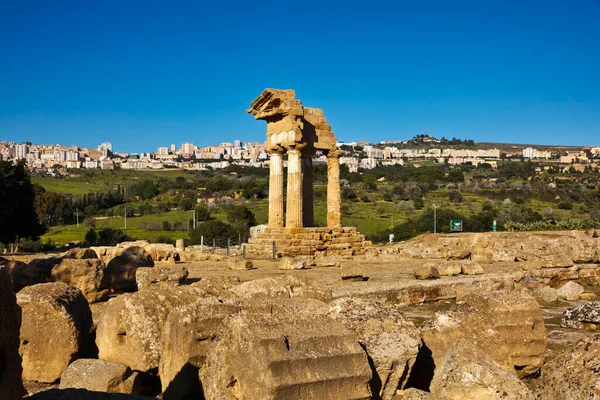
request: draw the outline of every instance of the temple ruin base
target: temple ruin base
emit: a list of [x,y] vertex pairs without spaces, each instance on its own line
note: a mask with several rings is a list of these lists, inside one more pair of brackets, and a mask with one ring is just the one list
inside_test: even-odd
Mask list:
[[364,236],[354,227],[325,228],[321,227],[299,228],[273,228],[269,227],[248,240],[246,251],[248,256],[257,255],[272,254],[272,246],[275,241],[276,252],[284,256],[313,255],[317,256],[326,255],[334,255],[349,256],[365,254],[366,250],[372,246],[371,242],[366,240]]

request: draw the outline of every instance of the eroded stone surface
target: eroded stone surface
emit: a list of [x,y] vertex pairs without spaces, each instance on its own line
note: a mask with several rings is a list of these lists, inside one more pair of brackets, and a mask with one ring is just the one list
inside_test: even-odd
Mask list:
[[178,286],[182,284],[188,276],[189,272],[185,266],[171,266],[167,267],[163,266],[156,266],[152,268],[138,268],[135,273],[137,287],[139,291],[154,284],[165,284],[174,286]]
[[246,299],[260,297],[301,297],[312,298],[326,302],[331,301],[332,297],[331,290],[321,283],[293,276],[287,276],[260,279],[242,283],[231,288],[231,292],[239,298]]
[[432,320],[424,324],[422,331],[423,343],[430,349],[435,365],[440,365],[451,344],[464,340],[488,352],[490,356],[508,370],[520,377],[525,377],[539,370],[543,364],[546,347],[546,331],[540,307],[532,296],[523,291],[497,291],[486,294],[465,296],[463,304],[457,305],[450,311],[436,313]]
[[98,392],[114,393],[139,394],[141,389],[137,373],[133,372],[130,368],[123,364],[96,359],[78,359],[68,366],[61,376],[60,389],[66,389],[70,388],[81,389]]
[[551,400],[578,399],[593,399],[600,398],[600,335],[595,336],[579,341],[576,345],[569,348],[561,353],[542,368],[543,387],[538,394],[538,399]]
[[451,345],[441,362],[437,367],[431,386],[431,392],[437,398],[452,400],[500,400],[504,399],[523,400],[534,400],[535,396],[514,374],[508,371],[487,355],[486,351],[470,345],[465,342],[458,342]]
[[206,397],[217,399],[284,399],[295,398],[318,399],[371,399],[371,393],[369,385],[372,375],[365,351],[359,346],[356,336],[341,324],[326,318],[291,318],[260,314],[230,316],[224,320],[219,334],[208,354],[200,375]]
[[[105,275],[104,270],[105,267],[103,262],[97,258],[85,257],[90,254],[80,254],[81,258],[64,258],[52,269],[51,274],[52,280],[56,282],[62,282],[70,286],[77,287],[90,303],[104,300],[108,297],[110,286],[110,281],[109,277]],[[80,250],[87,250],[95,255],[94,252],[88,249],[77,249]]]
[[330,304],[329,318],[340,321],[357,334],[359,340],[363,345],[373,362],[375,369],[374,373],[378,379],[374,379],[372,387],[385,400],[392,399],[397,389],[404,387],[417,356],[421,343],[419,332],[412,322],[408,321],[397,306],[364,299],[341,298],[334,301]]
[[109,300],[98,320],[96,334],[96,342],[99,352],[99,358],[124,364],[135,370],[145,372],[158,367],[160,357],[162,350],[162,342],[161,338],[163,325],[168,315],[171,310],[193,302],[199,296],[192,287],[167,287],[159,285],[155,285],[135,293],[128,293]]
[[22,369],[21,364],[21,358],[19,354],[19,334],[21,321],[17,306],[16,297],[11,285],[11,281],[8,269],[0,265],[0,399],[13,400],[21,399],[25,392],[21,378]]
[[201,299],[193,303],[174,310],[170,313],[165,322],[162,334],[162,352],[159,364],[159,374],[161,381],[164,400],[177,400],[194,396],[198,397],[202,394],[198,373],[199,368],[203,365],[210,346],[216,338],[222,321],[226,317],[240,311],[240,307],[232,304],[223,304],[215,298]]
[[561,321],[561,326],[566,327],[580,329],[596,330],[600,329],[600,302],[590,302],[574,308],[571,308],[564,311]]
[[88,302],[82,294],[80,290],[62,283],[46,283],[30,286],[22,290],[17,296],[17,301],[22,311],[22,322],[20,334],[21,343],[19,350],[23,360],[23,379],[49,383],[56,381],[71,362],[77,359],[87,344],[92,324],[92,317]]

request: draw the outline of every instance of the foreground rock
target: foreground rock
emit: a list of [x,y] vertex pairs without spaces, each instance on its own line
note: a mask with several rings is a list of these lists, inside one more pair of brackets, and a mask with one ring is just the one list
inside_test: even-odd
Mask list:
[[414,388],[410,388],[405,390],[398,390],[396,394],[395,400],[428,400],[433,399],[431,393],[423,391]]
[[480,264],[476,262],[468,260],[465,260],[460,262],[461,272],[461,274],[466,275],[480,275],[484,273],[484,270]]
[[280,262],[279,267],[279,269],[284,270],[300,270],[305,269],[307,268],[307,264],[306,260],[303,259],[298,257],[283,257]]
[[575,301],[579,300],[580,295],[584,293],[585,290],[583,286],[571,281],[570,281],[561,286],[558,290],[558,295],[559,299],[570,301]]
[[237,286],[231,287],[231,292],[238,297],[242,299],[246,299],[262,297],[285,297],[290,298],[295,297],[312,298],[326,302],[332,301],[332,294],[331,289],[319,282],[311,281],[305,278],[286,275],[278,277],[261,279],[245,282]]
[[150,400],[151,398],[138,395],[118,394],[90,391],[83,389],[53,389],[41,392],[26,398],[29,400]]
[[173,286],[178,286],[182,284],[188,276],[189,272],[187,268],[174,266],[170,267],[157,266],[152,268],[138,268],[136,271],[136,281],[137,289],[141,290],[148,287],[153,284],[165,284]]
[[21,358],[19,354],[19,333],[21,321],[18,312],[16,298],[11,286],[11,280],[8,269],[0,265],[0,398],[4,400],[14,400],[21,399],[25,392],[21,378],[22,369],[21,364]]
[[437,367],[431,386],[431,393],[436,397],[449,400],[500,400],[504,399],[521,400],[534,400],[535,396],[513,373],[508,371],[487,355],[485,351],[462,342],[458,342],[451,345],[442,361]]
[[133,372],[130,368],[122,364],[95,359],[79,359],[72,363],[62,374],[60,384],[60,389],[77,388],[98,392],[136,394],[140,394],[140,382],[138,378],[138,373]]
[[422,280],[431,279],[436,279],[440,277],[440,273],[436,267],[430,264],[429,265],[425,265],[415,268],[414,272],[415,278]]
[[[56,282],[62,282],[74,287],[78,288],[90,303],[104,300],[108,297],[110,284],[110,278],[104,274],[104,264],[100,259],[87,257],[88,258],[64,258],[52,269],[51,274],[52,280]],[[84,253],[81,257],[86,257]],[[83,249],[89,251],[94,252],[88,249]]]
[[169,350],[162,352],[159,365],[159,375],[161,380],[163,399],[168,400],[177,400],[192,397],[200,397],[202,393],[198,372],[204,361],[211,345],[217,336],[222,320],[226,317],[240,311],[240,306],[220,303],[217,299],[201,299],[194,303],[174,310],[168,316],[164,325],[162,336],[162,348]]
[[143,248],[137,246],[133,246],[127,248],[119,255],[111,259],[107,264],[105,274],[109,276],[110,280],[110,286],[113,291],[122,292],[131,292],[137,290],[136,275],[136,270],[141,267],[153,267],[154,263],[151,257]]
[[96,253],[93,249],[87,248],[75,248],[68,250],[66,254],[62,257],[65,259],[97,259],[98,257]]
[[287,318],[264,314],[237,315],[226,318],[201,370],[201,379],[206,399],[280,399],[301,398],[324,399],[371,399],[369,384],[372,376],[366,354],[357,341],[356,336],[339,323],[325,318]]
[[70,287],[63,283],[47,283],[26,287],[17,296],[17,301],[22,311],[22,323],[20,333],[21,344],[19,350],[23,360],[23,379],[48,383],[56,381],[71,362],[78,358],[88,343],[92,322],[92,317],[88,302],[79,289]]
[[600,336],[596,335],[580,341],[574,346],[567,349],[545,365],[542,370],[543,387],[538,394],[538,399],[549,400],[580,399],[595,399],[600,398]]
[[22,288],[33,285],[38,283],[42,283],[42,278],[40,272],[32,265],[16,260],[7,260],[0,257],[0,264],[6,267],[9,272],[14,292],[19,292]]
[[398,388],[402,389],[405,385],[418,354],[421,342],[418,329],[416,329],[413,323],[407,320],[402,312],[395,306],[364,299],[341,298],[334,301],[330,304],[330,311],[329,315],[332,319],[340,321],[357,334],[359,341],[367,351],[368,355],[373,360],[375,378],[372,385],[373,392],[378,392],[382,399],[387,400],[392,399]]
[[254,267],[252,261],[238,257],[229,257],[227,261],[228,268],[232,270],[249,270],[254,269]]
[[460,341],[466,341],[486,351],[498,363],[521,378],[534,373],[543,365],[546,348],[546,331],[540,307],[532,296],[522,291],[498,291],[485,294],[465,296],[463,304],[455,306],[451,311],[436,313],[433,319],[423,325],[422,336],[425,345],[431,352],[436,366],[441,364],[451,344]]
[[145,372],[158,367],[162,348],[161,336],[164,323],[171,310],[194,302],[198,295],[192,287],[180,287],[174,288],[155,285],[136,293],[128,293],[109,300],[97,322],[96,341],[99,352],[99,358],[124,364],[135,370]]
[[579,329],[596,330],[600,329],[600,302],[590,302],[577,307],[565,310],[561,320],[561,326],[564,327]]

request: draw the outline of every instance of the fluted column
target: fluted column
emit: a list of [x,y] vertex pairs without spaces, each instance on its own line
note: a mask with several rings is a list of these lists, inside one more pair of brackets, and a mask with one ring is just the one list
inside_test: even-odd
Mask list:
[[303,227],[309,227],[314,226],[314,201],[313,178],[313,164],[312,155],[306,154],[302,156],[303,180],[303,194],[302,199],[303,203],[303,207],[302,211],[303,215]]
[[271,228],[284,226],[284,198],[283,191],[284,187],[283,162],[283,156],[284,150],[280,148],[273,148],[268,151],[270,158],[269,200],[269,205],[268,224]]
[[291,148],[287,150],[288,156],[287,194],[286,217],[286,227],[291,228],[303,227],[302,205],[303,207],[302,194],[303,179],[302,176],[302,162],[301,153],[299,148]]
[[328,164],[328,175],[327,198],[327,227],[341,227],[341,204],[340,181],[340,168],[339,157],[345,152],[335,150],[337,151],[331,151],[327,154]]

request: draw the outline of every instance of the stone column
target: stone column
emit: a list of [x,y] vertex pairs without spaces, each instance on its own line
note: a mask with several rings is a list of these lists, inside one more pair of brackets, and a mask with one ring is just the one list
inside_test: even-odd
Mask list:
[[314,202],[313,179],[313,164],[312,155],[302,155],[303,181],[303,196],[302,194],[303,207],[302,211],[303,215],[303,227],[310,227],[314,226]]
[[284,203],[283,188],[284,184],[283,167],[283,156],[284,150],[278,147],[268,150],[270,157],[270,168],[269,191],[269,205],[268,224],[270,228],[284,227]]
[[301,153],[299,148],[291,148],[287,150],[288,156],[287,194],[286,217],[286,227],[291,228],[297,228],[303,226],[302,208],[303,204],[302,197],[303,192],[302,189],[303,184],[302,171],[302,162]]
[[328,164],[328,175],[327,198],[327,227],[331,228],[334,227],[341,227],[341,203],[340,180],[340,170],[339,157],[345,152],[334,150],[336,151],[331,151],[327,154]]

